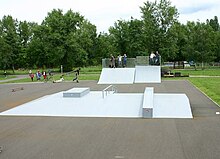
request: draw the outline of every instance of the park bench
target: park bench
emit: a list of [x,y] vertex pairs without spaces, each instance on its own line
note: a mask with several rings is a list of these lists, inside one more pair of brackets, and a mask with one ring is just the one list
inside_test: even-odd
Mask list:
[[165,77],[174,77],[174,74],[170,72],[166,73],[162,76]]

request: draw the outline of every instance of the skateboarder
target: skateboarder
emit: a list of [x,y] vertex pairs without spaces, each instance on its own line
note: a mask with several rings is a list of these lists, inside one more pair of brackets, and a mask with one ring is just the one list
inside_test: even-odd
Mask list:
[[72,80],[75,81],[75,79],[77,83],[79,83],[78,78],[80,70],[80,68],[79,68],[75,70],[74,69],[75,74],[75,78]]

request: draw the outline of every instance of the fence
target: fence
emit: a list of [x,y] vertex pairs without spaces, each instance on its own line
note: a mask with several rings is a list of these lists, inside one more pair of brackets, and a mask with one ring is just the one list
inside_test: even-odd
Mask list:
[[184,63],[187,61],[183,61],[179,62],[165,62],[161,65],[165,67],[174,68],[175,70],[175,68],[179,69],[179,68],[183,69],[181,68],[188,69],[204,69],[202,68],[209,69],[219,69],[220,67],[220,62],[216,62],[202,63],[196,63],[192,65],[189,63]]

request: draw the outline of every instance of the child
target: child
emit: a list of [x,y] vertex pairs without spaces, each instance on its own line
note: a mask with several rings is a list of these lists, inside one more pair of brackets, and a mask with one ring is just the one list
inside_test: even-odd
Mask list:
[[32,72],[30,75],[32,81],[33,83],[34,74]]

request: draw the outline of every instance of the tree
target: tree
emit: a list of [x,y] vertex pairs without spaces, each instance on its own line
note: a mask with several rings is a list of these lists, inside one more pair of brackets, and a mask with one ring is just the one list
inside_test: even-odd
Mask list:
[[1,36],[0,39],[0,47],[1,45],[0,50],[0,68],[4,69],[5,70],[10,67],[10,63],[12,60],[11,56],[12,58],[12,55],[10,50],[10,48],[11,50],[10,45],[9,46]]
[[50,12],[41,25],[36,27],[34,32],[34,36],[30,46],[29,53],[35,56],[37,55],[39,56],[44,55],[41,57],[35,57],[37,65],[43,66],[41,65],[49,66],[56,66],[63,65],[64,71],[69,71],[73,69],[73,67],[83,66],[87,65],[88,61],[88,57],[93,59],[94,51],[93,47],[96,36],[96,27],[86,20],[78,13],[74,13],[71,9],[64,14],[63,15],[63,11],[58,9],[59,10],[54,10]]
[[170,60],[179,61],[186,61],[188,60],[186,56],[185,55],[185,51],[187,44],[187,38],[186,29],[185,25],[179,23],[175,23],[169,30],[169,34],[168,32],[170,38],[168,39],[173,39],[170,41],[174,47],[172,50],[175,50],[175,56],[174,54],[172,58],[170,58]]
[[207,24],[211,26],[215,32],[215,42],[216,46],[215,51],[215,61],[218,62],[220,61],[220,26],[218,21],[218,17],[216,16],[214,16],[214,19],[207,20]]
[[212,27],[214,31],[220,31],[220,26],[218,21],[218,17],[216,16],[214,16],[214,19],[207,20],[207,24],[208,24]]
[[17,31],[17,27],[18,23],[16,19],[15,21],[11,16],[4,16],[1,22],[1,31],[0,33],[1,37],[1,41],[2,47],[0,52],[1,60],[2,58],[1,65],[5,68],[3,69],[8,69],[6,68],[11,67],[14,72],[14,69],[16,64],[16,60],[18,56],[19,52],[19,47]]
[[101,63],[103,58],[107,58],[111,56],[110,55],[117,52],[116,48],[113,43],[113,41],[114,41],[112,36],[107,34],[108,33],[100,33],[96,39],[95,46],[95,55],[94,59],[96,64],[100,64]]
[[27,52],[27,61],[29,65],[29,67],[41,67],[46,66],[48,67],[53,66],[51,67],[55,66],[53,62],[54,62],[53,59],[57,58],[55,57],[51,57],[53,56],[48,53],[52,50],[50,43],[47,40],[49,33],[49,29],[45,26],[43,25],[33,24],[32,28],[33,32],[33,36],[31,39],[30,43],[28,43]]
[[131,16],[131,20],[128,22],[129,28],[128,32],[129,34],[129,40],[128,51],[128,55],[130,55],[132,57],[140,56],[148,54],[147,53],[147,49],[145,43],[145,38],[143,32],[143,21],[137,19],[133,19]]
[[198,23],[192,22],[188,22],[187,25],[187,29],[188,41],[185,54],[188,58],[196,62],[202,62],[202,64],[205,62],[209,62],[213,60],[215,58],[214,55],[215,45],[214,40],[215,36],[214,35],[214,31],[211,26],[204,23],[196,22]]
[[177,24],[178,14],[177,9],[173,6],[171,6],[171,2],[168,0],[160,0],[159,4],[157,1],[153,2],[151,2],[147,1],[141,9],[142,17],[144,24],[144,31],[146,43],[146,47],[147,46],[149,51],[155,50],[159,50],[164,59],[164,60],[169,59],[173,59],[175,58],[176,50],[177,50],[175,44],[176,41],[172,41],[174,40],[170,34],[170,29],[176,22]]
[[79,50],[77,53],[75,63],[74,65],[77,66],[82,66],[93,65],[93,61],[95,57],[95,43],[97,35],[96,34],[96,26],[92,25],[91,23],[84,19],[79,29],[77,29],[75,39],[77,39],[77,43],[78,43],[80,49]]
[[114,27],[110,27],[109,30],[110,36],[112,40],[114,47],[115,47],[117,52],[113,53],[114,54],[116,55],[120,53],[120,54],[127,53],[129,57],[130,56],[128,52],[129,40],[129,27],[128,22],[127,22],[123,20],[118,20],[118,21],[114,23]]
[[143,34],[143,22],[139,20],[135,19],[132,18],[132,16],[130,21],[122,21],[120,20],[115,23],[114,26],[109,29],[110,36],[112,39],[113,45],[115,46],[116,50],[116,51],[115,55],[127,53],[128,57],[135,57],[139,55],[144,55],[146,52],[145,40]]
[[32,39],[33,35],[33,26],[37,24],[27,22],[27,21],[22,22],[21,20],[18,25],[18,36],[19,48],[19,52],[18,57],[16,62],[19,66],[20,67],[25,67],[25,68],[29,66],[28,61],[28,51],[27,53],[28,46]]
[[216,62],[220,62],[220,32],[219,31],[215,33],[215,45],[216,43],[215,56],[216,57],[215,60]]

